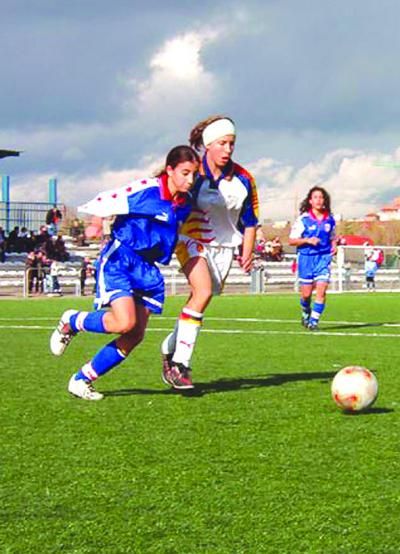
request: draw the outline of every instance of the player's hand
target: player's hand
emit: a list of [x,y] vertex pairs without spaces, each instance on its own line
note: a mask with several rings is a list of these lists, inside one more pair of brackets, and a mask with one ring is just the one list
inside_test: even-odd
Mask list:
[[253,259],[252,254],[251,256],[245,257],[242,256],[238,257],[238,259],[240,266],[243,270],[245,273],[249,273],[251,271],[253,264]]
[[316,246],[320,243],[320,238],[316,237],[311,237],[307,239],[307,243],[311,245]]

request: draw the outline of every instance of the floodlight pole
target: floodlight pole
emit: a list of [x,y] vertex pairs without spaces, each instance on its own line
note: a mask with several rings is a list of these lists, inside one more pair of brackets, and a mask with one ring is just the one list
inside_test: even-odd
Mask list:
[[52,177],[49,181],[49,203],[53,205],[55,208],[57,205],[57,179]]
[[5,232],[8,234],[10,230],[10,177],[6,175],[2,175],[2,201],[5,205]]

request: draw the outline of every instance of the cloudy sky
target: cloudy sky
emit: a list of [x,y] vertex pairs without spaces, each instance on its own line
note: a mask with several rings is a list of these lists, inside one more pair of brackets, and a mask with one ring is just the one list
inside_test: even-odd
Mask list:
[[397,0],[247,0],[181,1],[157,0],[2,0],[0,7],[1,32],[0,37],[0,148],[24,149],[22,157],[0,160],[0,173],[11,175],[11,200],[47,200],[48,178],[58,177],[60,201],[73,207],[92,197],[97,191],[122,185],[157,168],[172,145],[186,142],[190,129],[198,121],[214,113],[225,113],[236,121],[238,134],[234,159],[252,171],[258,182],[263,218],[292,219],[297,204],[312,184],[324,184],[331,194],[335,211],[351,218],[373,211],[400,194],[400,169],[376,164],[400,162],[400,107],[399,34],[400,4]]

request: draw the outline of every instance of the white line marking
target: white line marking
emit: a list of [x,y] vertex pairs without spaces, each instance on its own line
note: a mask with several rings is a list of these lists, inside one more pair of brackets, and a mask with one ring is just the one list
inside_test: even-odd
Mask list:
[[[300,319],[261,318],[253,318],[249,317],[237,318],[211,317],[205,316],[204,321],[238,322],[271,323],[286,323],[300,325]],[[342,325],[390,327],[400,327],[400,323],[378,322],[354,321],[331,321],[323,319],[323,325]],[[55,326],[58,320],[53,317],[34,317],[30,318],[22,317],[0,317],[0,322],[13,321],[53,321]],[[152,320],[168,320],[175,321],[178,317],[170,316],[162,316],[154,315]]]
[[[381,338],[395,338],[400,339],[400,334],[378,333],[335,332],[323,331],[309,332],[311,331],[284,331],[262,330],[251,330],[229,329],[202,329],[202,333],[225,334],[267,335],[298,335],[315,337],[320,336],[355,337],[361,337],[368,338],[372,337]],[[46,326],[12,325],[8,326],[0,325],[0,329],[31,330],[49,330],[54,329],[54,326]],[[155,328],[149,327],[146,332],[157,332],[168,333],[169,329],[165,328]]]

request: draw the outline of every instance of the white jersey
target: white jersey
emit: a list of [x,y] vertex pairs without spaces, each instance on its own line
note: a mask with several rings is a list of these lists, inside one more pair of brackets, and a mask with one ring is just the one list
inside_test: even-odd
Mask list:
[[236,164],[232,164],[232,171],[228,178],[222,178],[217,185],[205,175],[200,175],[195,185],[193,194],[196,200],[196,204],[187,220],[182,227],[180,233],[180,238],[186,237],[197,241],[205,245],[235,248],[243,242],[243,228],[256,226],[258,222],[257,218],[258,200],[254,180],[248,172]]

